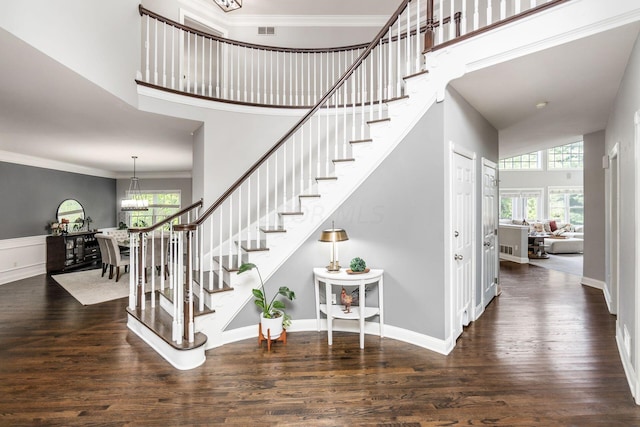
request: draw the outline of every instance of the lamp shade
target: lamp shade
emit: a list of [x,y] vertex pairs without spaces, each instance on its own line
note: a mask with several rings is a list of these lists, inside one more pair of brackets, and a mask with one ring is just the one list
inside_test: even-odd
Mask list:
[[343,229],[330,228],[332,229],[327,229],[322,231],[319,241],[324,242],[337,242],[349,240],[346,231]]

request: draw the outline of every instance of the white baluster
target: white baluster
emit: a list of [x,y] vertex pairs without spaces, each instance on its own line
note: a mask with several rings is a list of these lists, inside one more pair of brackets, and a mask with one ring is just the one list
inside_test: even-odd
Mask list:
[[[251,175],[247,179],[247,239],[247,246],[250,250],[252,247],[252,238],[253,236],[251,224]],[[241,242],[243,238],[239,237],[239,242],[238,249],[241,250]]]
[[491,24],[493,20],[492,16],[493,12],[492,7],[492,2],[490,1],[488,1],[487,5],[487,9],[486,24],[487,26]]
[[387,91],[386,98],[391,99],[393,95],[392,70],[393,70],[392,66],[393,62],[392,57],[393,59],[392,38],[392,27],[390,27],[388,34],[387,52],[388,56],[387,61],[388,68],[387,75],[388,82],[387,83]]
[[283,146],[283,190],[282,205],[284,210],[286,211],[287,209],[287,199],[288,195],[287,190],[287,145],[286,142]]
[[463,35],[467,33],[467,2],[468,1],[464,0],[462,1],[461,20],[461,28],[460,35]]
[[213,87],[212,83],[213,63],[213,40],[209,38],[209,76],[208,93],[209,97],[213,97]]
[[[421,71],[422,56],[421,55],[421,42],[422,38],[420,35],[420,18],[421,14],[420,5],[420,0],[416,0],[416,10],[415,33],[415,62],[414,73]],[[463,9],[465,6],[466,1],[463,1]]]
[[[474,5],[473,30],[477,30],[479,27],[479,0],[474,0]],[[516,3],[519,4],[519,0],[516,0]]]
[[397,42],[396,73],[396,77],[395,75],[396,83],[396,97],[401,97],[401,77],[402,79],[401,70],[401,36],[400,19],[398,19],[397,24]]
[[500,3],[500,20],[501,20],[505,19],[506,15],[506,0],[501,0]]
[[251,60],[251,70],[250,85],[249,92],[251,93],[250,100],[253,104],[254,100],[254,68],[255,70],[254,63],[254,52],[253,48],[249,49],[243,47],[244,57],[244,102],[247,102],[248,95],[247,94],[248,87],[247,82],[248,73],[247,68],[248,61],[247,60],[247,52],[250,52]]
[[515,0],[514,14],[519,14],[521,11],[521,0]]
[[201,87],[201,93],[202,95],[206,95],[206,88],[205,67],[205,61],[206,57],[205,52],[205,42],[206,38],[202,35],[202,52],[201,54],[202,56],[201,75],[202,82]]
[[150,41],[149,35],[150,27],[150,18],[148,14],[146,17],[146,23],[145,46],[145,81],[148,82],[150,81],[150,61],[149,57]]
[[163,73],[162,86],[165,87],[167,86],[167,76],[166,72],[167,58],[166,38],[166,34],[167,24],[164,24],[163,27],[163,62]]
[[266,224],[265,226],[267,229],[270,228],[270,171],[270,157],[266,161],[266,173],[265,194],[265,198],[266,204],[265,202],[266,220]]
[[[194,33],[193,36],[194,41],[193,60],[194,77],[193,80],[193,88],[192,92],[196,94],[197,94],[198,88],[198,69],[197,65],[198,61],[197,55],[198,57],[198,39],[197,34]],[[191,92],[191,89],[189,89],[189,92]],[[189,87],[191,88],[190,84]]]
[[175,71],[176,67],[175,62],[175,35],[177,30],[178,32],[178,29],[172,27],[171,32],[172,36],[171,47],[172,52],[171,53],[171,88],[175,90],[175,84],[176,80],[175,75]]
[[536,0],[530,0],[530,8],[535,8],[536,6]]
[[237,262],[236,267],[239,267],[240,263],[241,253],[240,247],[240,243],[242,239],[242,184],[238,189],[238,207],[237,212],[238,210],[237,221],[237,231],[236,229],[237,237],[237,241],[235,249],[235,252],[237,256],[236,261]]
[[453,40],[455,37],[455,23],[454,19],[455,9],[454,10],[455,4],[455,0],[450,0],[450,13],[449,18],[450,16],[449,27],[449,36],[448,40]]

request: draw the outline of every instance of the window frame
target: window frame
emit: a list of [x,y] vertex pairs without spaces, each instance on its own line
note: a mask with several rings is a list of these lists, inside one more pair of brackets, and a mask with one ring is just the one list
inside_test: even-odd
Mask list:
[[[149,200],[149,207],[148,211],[135,211],[127,212],[127,222],[130,228],[134,222],[138,217],[151,218],[151,222],[140,226],[141,227],[148,227],[180,211],[182,204],[182,199],[181,190],[175,189],[170,190],[155,190],[141,191],[142,197],[152,196]],[[170,195],[175,193],[178,197],[178,204],[174,205],[162,204],[158,203],[157,198],[160,195]],[[175,212],[167,214],[160,214],[155,210],[166,209],[175,209]],[[126,197],[130,197],[133,195],[128,191],[126,191]],[[177,217],[174,223],[177,223]]]

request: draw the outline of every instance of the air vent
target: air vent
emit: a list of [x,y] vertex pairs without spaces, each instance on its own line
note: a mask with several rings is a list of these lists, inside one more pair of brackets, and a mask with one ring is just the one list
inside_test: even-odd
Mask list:
[[504,245],[500,245],[500,252],[505,254],[512,255],[513,255],[513,248],[512,246]]
[[258,27],[258,35],[275,35],[275,27]]

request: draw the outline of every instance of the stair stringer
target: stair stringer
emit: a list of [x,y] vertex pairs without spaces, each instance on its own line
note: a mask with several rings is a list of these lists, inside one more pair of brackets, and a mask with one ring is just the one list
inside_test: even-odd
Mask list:
[[[302,207],[304,215],[284,219],[284,225],[287,230],[286,236],[280,237],[277,245],[272,247],[268,240],[269,251],[248,254],[249,260],[259,266],[263,278],[265,283],[303,243],[316,232],[317,228],[328,219],[371,174],[400,143],[429,109],[441,96],[449,81],[463,74],[464,67],[451,63],[446,55],[439,58],[437,65],[425,73],[407,79],[405,93],[409,97],[389,103],[388,108],[389,121],[371,124],[370,129],[371,143],[365,148],[354,149],[355,162],[347,165],[336,165],[337,182],[319,183],[318,192],[322,195],[319,199],[306,202]],[[226,343],[248,338],[227,328],[230,323],[239,313],[245,305],[253,299],[251,289],[260,286],[256,272],[250,272],[236,277],[232,284],[234,291],[217,294],[212,297],[215,316],[209,316],[196,326],[196,331],[207,335],[207,349],[218,347]]]

